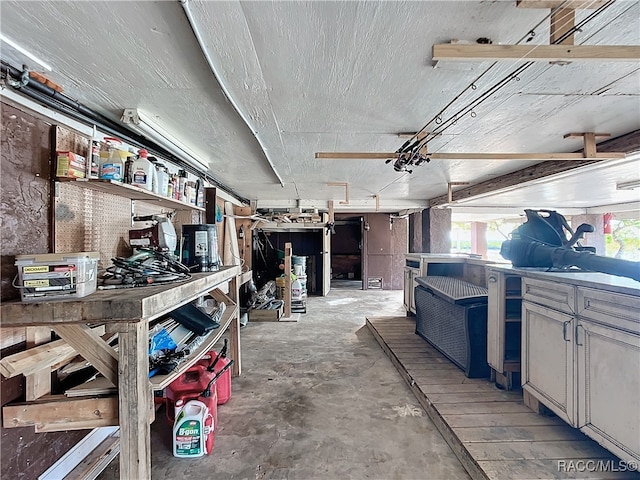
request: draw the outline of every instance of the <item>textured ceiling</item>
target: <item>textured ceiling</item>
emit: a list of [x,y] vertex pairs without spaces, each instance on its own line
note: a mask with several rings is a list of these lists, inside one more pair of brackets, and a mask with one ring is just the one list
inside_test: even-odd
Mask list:
[[[396,133],[416,131],[426,125],[442,134],[428,144],[431,152],[569,152],[581,149],[581,141],[562,139],[566,132],[597,131],[619,136],[640,128],[640,67],[637,62],[577,62],[563,66],[536,62],[467,114],[455,116],[522,65],[508,62],[431,62],[431,45],[456,39],[473,42],[481,36],[503,44],[525,43],[532,29],[536,32],[530,44],[547,44],[549,37],[549,10],[516,8],[514,1],[366,2],[253,2],[188,1],[192,17],[217,73],[212,74],[180,2],[0,2],[2,33],[52,65],[51,78],[65,87],[65,94],[117,120],[125,107],[139,107],[209,164],[212,175],[261,207],[324,207],[333,199],[338,210],[372,211],[376,194],[383,212],[425,207],[429,199],[447,193],[447,181],[479,182],[526,167],[536,161],[435,161],[414,169],[414,174],[396,172],[382,160],[315,160],[316,151],[394,151],[406,141]],[[592,170],[567,182],[554,182],[473,201],[474,207],[530,206],[534,197],[537,206],[583,208],[639,200],[637,193],[611,190],[613,179],[640,179],[639,162],[606,165],[606,183],[597,181],[602,172]],[[640,2],[619,0],[576,33],[575,44],[640,45]],[[349,182],[349,207],[339,205],[345,188],[328,186],[326,182]],[[3,45],[2,57],[22,64],[24,60]],[[594,11],[579,10],[577,23]]]

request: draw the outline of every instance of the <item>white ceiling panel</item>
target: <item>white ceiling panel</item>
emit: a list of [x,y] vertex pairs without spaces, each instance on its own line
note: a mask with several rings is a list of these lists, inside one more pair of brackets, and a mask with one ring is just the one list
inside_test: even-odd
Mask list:
[[[513,1],[308,1],[187,1],[193,25],[178,1],[0,2],[1,32],[53,66],[49,78],[65,87],[65,94],[118,121],[123,108],[140,108],[208,164],[212,175],[261,207],[310,205],[323,209],[333,199],[337,209],[373,211],[376,193],[385,211],[424,207],[429,199],[446,193],[449,181],[467,181],[474,184],[527,167],[536,161],[434,161],[413,169],[415,173],[397,172],[383,160],[359,159],[349,160],[315,159],[314,152],[394,152],[407,140],[396,133],[417,131],[424,127],[440,134],[429,141],[429,152],[570,152],[582,149],[582,141],[562,139],[567,132],[594,131],[620,135],[640,129],[640,67],[637,62],[574,62],[565,66],[536,63],[502,85],[524,63],[431,61],[433,44],[455,41],[475,43],[482,36],[497,44],[549,44],[549,9],[519,9]],[[629,192],[611,190],[613,173],[573,175],[566,187],[539,184],[526,194],[513,191],[477,200],[477,206],[528,206],[533,194],[547,207],[558,201],[568,208],[631,201]],[[600,10],[578,10],[575,24],[586,22],[575,36],[575,44],[640,45],[640,2],[619,0]],[[2,57],[19,69],[25,58],[3,45]],[[327,182],[349,182],[350,205],[340,205],[345,188],[328,186]],[[213,65],[212,71],[194,33],[195,28]]]

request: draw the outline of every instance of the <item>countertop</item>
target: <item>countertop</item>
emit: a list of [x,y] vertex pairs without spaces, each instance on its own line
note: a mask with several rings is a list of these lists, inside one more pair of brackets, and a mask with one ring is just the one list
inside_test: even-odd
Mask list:
[[545,268],[517,268],[507,264],[488,264],[487,268],[516,274],[524,277],[561,283],[565,283],[597,289],[627,294],[635,296],[640,296],[640,282],[634,280],[630,278],[597,272],[588,272],[576,269],[562,270],[562,271]]

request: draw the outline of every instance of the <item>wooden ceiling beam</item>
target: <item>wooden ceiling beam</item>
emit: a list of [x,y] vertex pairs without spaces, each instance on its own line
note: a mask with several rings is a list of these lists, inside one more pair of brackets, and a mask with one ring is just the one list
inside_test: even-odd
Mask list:
[[545,162],[533,165],[509,174],[503,175],[453,192],[451,200],[447,194],[436,197],[429,200],[429,207],[435,207],[445,205],[457,201],[464,200],[519,185],[519,184],[557,174],[583,166],[603,161],[604,160],[591,160],[583,159],[579,161],[557,161]]
[[527,61],[563,62],[586,61],[640,61],[640,45],[617,45],[613,46],[599,45],[509,45],[483,44],[452,44],[434,44],[432,50],[434,61]]
[[601,7],[608,3],[608,0],[517,0],[516,6],[519,8],[556,8],[560,7],[568,9],[596,9]]
[[[563,160],[584,160],[585,156],[581,153],[433,153],[428,156],[432,160],[483,160],[487,161],[496,160],[538,160],[542,161]],[[315,157],[317,159],[389,159],[398,157],[398,153],[391,152],[316,152]],[[596,154],[591,157],[586,157],[594,160],[609,159],[617,159],[626,157],[624,152],[593,152]]]

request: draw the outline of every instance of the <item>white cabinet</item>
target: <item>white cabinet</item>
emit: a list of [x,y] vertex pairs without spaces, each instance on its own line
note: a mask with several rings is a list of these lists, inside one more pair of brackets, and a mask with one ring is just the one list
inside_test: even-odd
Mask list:
[[520,371],[521,343],[521,322],[522,314],[521,277],[518,275],[487,267],[488,308],[487,323],[487,362],[492,368],[492,379],[495,375],[495,382],[508,390],[520,384],[519,376],[513,376]]
[[572,317],[564,313],[525,301],[522,306],[522,342],[523,346],[522,371],[522,382],[523,388],[533,395],[557,415],[572,426],[576,426],[574,418],[575,414],[574,386],[575,382],[574,367],[574,348],[571,336]]
[[624,461],[640,461],[640,314],[640,295],[628,295],[607,290],[538,279],[523,278],[522,344],[522,388],[571,425],[578,428]]
[[415,289],[416,283],[415,279],[420,276],[420,270],[415,268],[405,267],[404,270],[404,307],[408,314],[410,312],[414,314],[416,313],[415,300]]
[[577,427],[622,458],[638,460],[640,451],[640,337],[611,327],[586,320],[580,319],[577,324],[575,344],[577,348],[578,381],[577,402],[579,406],[577,418]]

